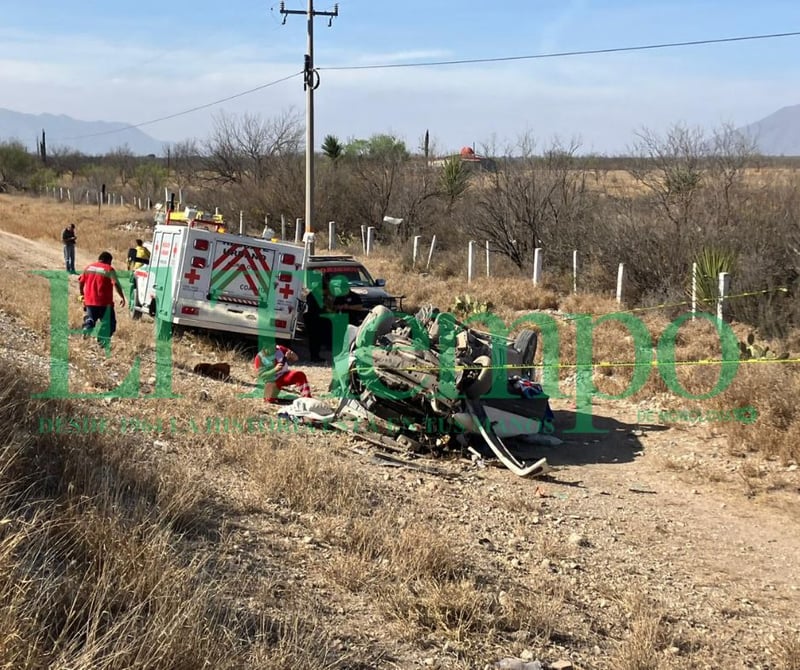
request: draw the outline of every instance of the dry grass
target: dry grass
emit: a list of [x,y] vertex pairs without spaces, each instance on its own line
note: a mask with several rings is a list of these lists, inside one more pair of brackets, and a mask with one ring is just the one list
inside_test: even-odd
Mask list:
[[[30,401],[31,388],[21,380],[21,371],[2,367],[0,376],[0,424],[7,428],[0,458],[0,632],[3,666],[24,669],[63,667],[86,668],[241,668],[336,667],[306,663],[303,659],[327,657],[323,642],[301,650],[295,630],[256,611],[249,613],[232,606],[237,590],[248,582],[235,575],[223,582],[209,578],[215,562],[214,555],[183,550],[182,535],[192,526],[217,523],[207,503],[200,504],[200,491],[177,480],[170,484],[170,473],[162,469],[158,479],[133,467],[128,455],[134,447],[119,440],[113,447],[100,437],[78,441],[73,437],[35,434],[38,415],[75,411],[66,403]],[[279,661],[249,665],[251,658],[267,648]]]
[[800,670],[800,633],[795,632],[793,633],[787,633],[777,644],[777,667],[783,670]]
[[619,643],[610,666],[620,670],[658,670],[663,667],[661,651],[665,646],[664,611],[658,604],[650,602],[644,595],[632,593],[623,601],[626,623],[626,635]]
[[[129,207],[104,207],[100,212],[96,206],[59,204],[47,199],[31,199],[0,195],[0,206],[4,212],[3,229],[28,239],[60,242],[62,229],[69,223],[76,223],[77,240],[76,251],[80,260],[91,261],[103,250],[111,251],[119,267],[123,267],[127,250],[137,236],[141,236],[144,226],[152,223],[152,215]],[[132,230],[125,229],[130,225]]]
[[434,633],[458,643],[466,643],[479,638],[483,641],[511,633],[522,633],[521,643],[526,644],[545,644],[559,627],[559,615],[564,602],[553,590],[518,590],[512,595],[503,591],[493,592],[467,579],[445,582],[415,577],[378,595],[387,615],[399,625],[405,638],[412,639],[421,633]]
[[[266,497],[279,503],[282,507],[302,513],[313,512],[357,517],[367,513],[380,502],[380,498],[373,492],[365,481],[340,457],[330,454],[320,454],[320,450],[303,445],[301,440],[282,437],[280,432],[273,432],[257,450],[252,451],[248,469]],[[286,441],[286,446],[270,448],[270,441],[274,445]],[[286,424],[287,430],[293,430],[292,424]]]
[[720,406],[729,410],[740,408],[755,408],[758,418],[754,423],[730,422],[728,429],[728,444],[732,453],[739,454],[757,452],[766,456],[780,459],[782,463],[800,462],[800,406],[797,401],[800,396],[800,377],[793,367],[776,364],[751,364],[742,366],[733,384],[718,400]]

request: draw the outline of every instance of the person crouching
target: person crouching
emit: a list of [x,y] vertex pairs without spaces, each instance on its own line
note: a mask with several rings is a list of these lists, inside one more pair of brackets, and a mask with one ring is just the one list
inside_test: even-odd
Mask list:
[[291,386],[298,388],[301,397],[311,397],[311,391],[305,372],[290,369],[290,363],[295,363],[298,359],[297,353],[282,345],[267,345],[258,352],[254,359],[254,367],[259,380],[264,383],[264,396],[265,402],[274,404],[278,402],[277,394],[281,389]]

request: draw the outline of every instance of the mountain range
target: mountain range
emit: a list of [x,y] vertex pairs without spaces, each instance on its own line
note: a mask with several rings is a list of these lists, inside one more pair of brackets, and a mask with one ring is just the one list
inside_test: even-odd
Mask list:
[[88,155],[105,155],[115,148],[125,145],[136,155],[162,154],[164,142],[156,139],[137,128],[129,128],[127,124],[122,122],[90,121],[79,120],[65,115],[41,114],[28,114],[0,108],[0,141],[19,140],[32,151],[36,151],[36,141],[41,138],[42,129],[46,131],[46,140],[48,148],[67,147]]
[[776,156],[800,156],[800,104],[782,108],[770,115],[741,129],[742,132],[754,140],[760,152],[765,155]]
[[[136,155],[161,154],[165,143],[136,128],[130,128],[125,122],[83,121],[64,115],[22,113],[0,108],[0,141],[19,140],[34,152],[36,148],[36,142],[44,128],[49,148],[68,147],[89,155],[103,155],[125,144]],[[800,105],[785,107],[762,119],[744,127],[739,130],[753,139],[762,154],[773,156],[800,156]]]

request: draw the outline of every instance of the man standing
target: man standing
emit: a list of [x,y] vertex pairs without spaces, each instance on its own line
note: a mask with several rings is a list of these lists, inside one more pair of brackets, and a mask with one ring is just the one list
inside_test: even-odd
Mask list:
[[76,274],[75,267],[75,249],[76,239],[75,224],[73,223],[66,227],[62,232],[62,241],[64,249],[64,259],[67,272],[71,274]]
[[80,294],[85,306],[85,314],[83,326],[84,336],[88,336],[100,320],[101,326],[97,339],[100,344],[107,348],[116,329],[116,320],[114,308],[114,289],[119,294],[121,308],[125,306],[126,302],[114,269],[111,264],[113,257],[109,252],[104,251],[99,256],[97,261],[87,266],[79,278],[79,286]]
[[306,310],[303,316],[304,328],[308,341],[310,361],[314,363],[324,362],[320,354],[323,343],[330,341],[330,321],[324,317],[325,298],[323,286],[319,273],[311,272],[309,276],[308,293],[306,297]]
[[134,270],[138,269],[144,265],[149,264],[150,258],[150,251],[145,247],[143,242],[140,238],[135,241],[136,245],[134,248],[129,249],[128,256],[127,270]]

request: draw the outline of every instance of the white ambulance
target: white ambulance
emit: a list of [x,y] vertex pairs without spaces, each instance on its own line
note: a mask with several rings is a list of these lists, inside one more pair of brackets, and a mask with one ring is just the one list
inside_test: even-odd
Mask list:
[[195,219],[172,224],[168,217],[165,223],[155,225],[150,263],[134,271],[130,307],[133,318],[140,318],[143,313],[172,324],[258,336],[273,336],[280,339],[294,339],[302,304],[303,271],[305,266],[305,250],[303,246],[222,232],[218,221]]

